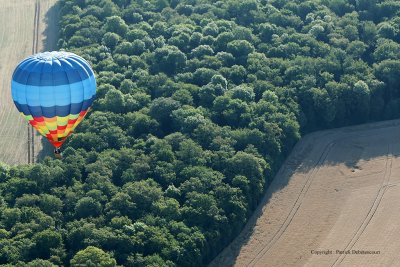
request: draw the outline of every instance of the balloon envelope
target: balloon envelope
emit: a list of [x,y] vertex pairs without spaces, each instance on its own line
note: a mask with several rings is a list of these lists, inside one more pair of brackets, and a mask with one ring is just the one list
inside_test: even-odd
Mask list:
[[66,52],[44,52],[29,57],[22,61],[16,68],[13,74],[11,85],[12,97],[17,108],[29,123],[52,143],[54,147],[59,148],[65,140],[82,120],[93,102],[96,94],[96,82],[94,74],[88,62],[81,57],[72,53]]

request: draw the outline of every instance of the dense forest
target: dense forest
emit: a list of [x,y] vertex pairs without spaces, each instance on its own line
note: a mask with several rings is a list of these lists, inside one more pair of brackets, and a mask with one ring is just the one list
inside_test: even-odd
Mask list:
[[277,170],[302,134],[316,130],[400,117],[400,2],[396,0],[224,0],[60,0],[60,33],[59,48],[79,54],[92,64],[97,76],[98,88],[97,98],[90,113],[65,144],[62,161],[47,158],[40,164],[11,167],[3,164],[0,168],[0,263],[6,266],[204,266],[240,232]]

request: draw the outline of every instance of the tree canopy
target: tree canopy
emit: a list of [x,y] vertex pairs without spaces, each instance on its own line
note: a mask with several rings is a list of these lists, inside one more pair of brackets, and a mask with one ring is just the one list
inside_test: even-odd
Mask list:
[[59,48],[75,52],[89,61],[96,73],[98,88],[97,98],[90,113],[66,143],[62,161],[47,158],[39,164],[13,167],[0,164],[0,264],[12,266],[204,266],[238,234],[255,208],[269,182],[302,134],[315,130],[400,117],[400,4],[395,0],[357,1],[329,0],[308,1],[262,0],[232,0],[222,1],[200,0],[61,0]]

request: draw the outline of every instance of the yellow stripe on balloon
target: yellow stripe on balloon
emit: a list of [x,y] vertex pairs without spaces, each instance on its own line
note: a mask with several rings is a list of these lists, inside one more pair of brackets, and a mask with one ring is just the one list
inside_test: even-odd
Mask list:
[[58,126],[63,126],[67,125],[69,118],[68,116],[62,117],[57,116],[57,122]]
[[[66,138],[70,133],[74,131],[78,124],[82,121],[86,114],[82,115],[80,113],[76,114],[70,114],[66,116],[56,116],[51,118],[43,117],[43,121],[38,121],[30,115],[25,115],[20,111],[21,116],[26,120],[30,122],[34,128],[38,130],[39,133],[43,136],[48,137],[55,142],[59,142]],[[59,130],[57,126],[66,126],[66,128]],[[77,120],[71,124],[69,120]],[[50,131],[56,131],[56,133],[50,133]]]
[[71,114],[69,115],[69,119],[73,120],[74,119],[78,118],[79,117],[79,113],[77,114]]
[[57,122],[46,122],[46,127],[49,128],[47,129],[52,131],[57,130]]

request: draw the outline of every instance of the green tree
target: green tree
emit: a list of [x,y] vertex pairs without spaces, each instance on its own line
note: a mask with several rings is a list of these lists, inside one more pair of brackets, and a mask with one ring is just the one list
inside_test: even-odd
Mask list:
[[104,34],[102,41],[103,44],[112,49],[115,48],[118,43],[119,43],[120,37],[118,34],[112,32],[108,32]]
[[107,18],[103,28],[106,32],[110,32],[115,33],[121,36],[123,36],[127,33],[128,29],[128,26],[122,18],[118,16],[112,16]]
[[185,54],[180,51],[177,47],[173,46],[166,46],[162,48],[157,48],[154,53],[154,62],[152,66],[155,71],[162,71],[168,74],[173,74],[179,71],[185,67],[187,58]]
[[245,40],[236,40],[227,44],[227,52],[231,53],[237,60],[238,64],[244,64],[247,59],[247,56],[254,51],[254,46],[249,42]]
[[82,250],[75,254],[76,255],[72,258],[70,263],[72,267],[112,267],[117,266],[115,259],[112,258],[109,254],[98,248],[92,246],[88,246],[88,247],[83,250]]
[[35,255],[37,255],[37,257],[45,258],[49,258],[53,249],[59,248],[62,244],[62,237],[60,233],[53,230],[45,230],[43,231],[38,233],[33,236],[33,242],[36,244],[35,249]]
[[111,89],[106,93],[105,97],[100,103],[104,108],[106,110],[112,111],[118,113],[122,113],[124,110],[125,106],[125,102],[124,95],[120,91],[115,89]]
[[96,216],[100,215],[101,211],[101,204],[97,201],[91,197],[84,197],[79,200],[76,205],[75,212],[76,216],[79,218],[83,218],[92,216]]

